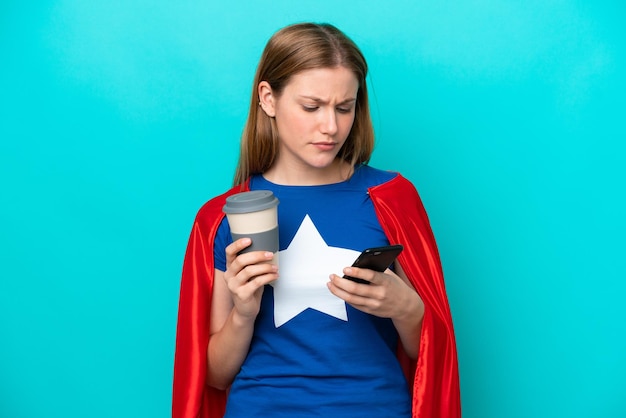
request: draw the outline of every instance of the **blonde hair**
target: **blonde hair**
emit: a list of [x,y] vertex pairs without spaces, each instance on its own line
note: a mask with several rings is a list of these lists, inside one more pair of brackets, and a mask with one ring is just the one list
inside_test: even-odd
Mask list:
[[370,115],[366,82],[367,64],[363,55],[355,43],[335,27],[329,24],[300,23],[288,26],[275,33],[267,43],[258,65],[253,84],[249,112],[241,140],[239,160],[234,179],[234,185],[243,184],[250,175],[263,173],[273,165],[278,152],[278,134],[274,119],[269,117],[260,109],[259,102],[258,86],[261,81],[268,82],[276,96],[280,95],[292,76],[308,69],[344,67],[352,71],[358,80],[359,86],[355,108],[355,119],[347,139],[337,157],[353,165],[368,162],[374,147],[374,133]]

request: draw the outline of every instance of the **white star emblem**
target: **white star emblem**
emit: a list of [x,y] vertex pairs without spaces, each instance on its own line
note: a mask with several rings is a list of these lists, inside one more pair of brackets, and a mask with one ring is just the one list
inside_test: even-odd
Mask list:
[[277,328],[308,308],[311,308],[347,322],[347,314],[345,302],[331,293],[328,289],[326,284],[331,273],[340,274],[343,268],[352,264],[360,252],[348,249],[328,246],[307,214],[288,248],[279,252],[279,279],[272,283],[274,290],[274,323]]

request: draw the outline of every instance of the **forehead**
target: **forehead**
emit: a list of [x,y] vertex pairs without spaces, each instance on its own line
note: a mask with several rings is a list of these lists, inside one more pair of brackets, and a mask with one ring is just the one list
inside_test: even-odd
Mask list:
[[330,68],[320,68],[305,70],[294,75],[290,79],[285,88],[287,90],[301,94],[307,94],[318,95],[321,97],[339,95],[356,95],[359,85],[356,75],[349,69],[342,66]]

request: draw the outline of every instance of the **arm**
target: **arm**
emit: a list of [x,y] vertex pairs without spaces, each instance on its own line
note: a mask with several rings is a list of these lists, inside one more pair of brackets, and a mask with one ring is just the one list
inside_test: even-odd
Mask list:
[[277,278],[277,267],[273,264],[267,263],[274,255],[269,252],[252,252],[236,256],[240,250],[250,245],[250,240],[245,238],[237,241],[226,248],[227,266],[226,273],[215,269],[215,279],[211,310],[210,337],[207,353],[208,367],[207,384],[220,389],[226,389],[231,383],[241,366],[247,354],[253,334],[255,320],[260,308],[260,304],[264,286]]
[[407,308],[405,314],[392,319],[397,330],[404,348],[407,354],[411,359],[416,360],[418,355],[420,340],[422,322],[424,314],[424,303],[409,281],[399,262],[395,261],[395,266],[396,272],[410,290],[406,292],[407,301],[405,307]]
[[461,414],[458,365],[453,323],[447,298],[442,268],[436,243],[427,214],[415,187],[405,178],[399,175],[391,181],[369,189],[370,195],[380,223],[390,242],[401,243],[405,246],[405,251],[397,259],[427,308],[422,321],[418,364],[406,364],[405,371],[413,380],[413,417],[436,416],[450,418],[460,418]]

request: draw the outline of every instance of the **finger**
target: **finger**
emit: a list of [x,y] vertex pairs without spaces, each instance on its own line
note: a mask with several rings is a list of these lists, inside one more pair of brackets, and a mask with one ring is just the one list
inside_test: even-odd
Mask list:
[[227,264],[230,264],[237,256],[239,252],[246,248],[250,246],[252,242],[250,238],[245,237],[235,241],[226,247],[225,252],[226,252]]
[[375,305],[376,301],[372,299],[370,294],[372,290],[371,286],[357,283],[336,275],[331,275],[328,285],[329,290],[336,296],[343,300],[347,303],[358,309],[363,310],[371,305]]
[[372,270],[363,268],[351,267],[346,267],[343,271],[344,275],[364,280],[371,284],[377,284],[376,277],[376,272]]
[[229,262],[227,260],[227,270],[231,271],[233,275],[237,275],[239,271],[243,269],[249,265],[267,263],[274,258],[274,253],[267,251],[255,251],[247,253],[241,254],[237,256]]
[[268,262],[273,259],[274,254],[270,252],[253,252],[240,255],[230,265],[227,270],[229,274],[227,276],[236,281],[238,285],[240,285],[249,281],[254,277],[257,276],[270,273],[277,273],[278,267],[276,264]]
[[358,295],[368,297],[372,287],[368,284],[359,283],[349,279],[334,274],[330,274],[330,281],[328,284],[331,292],[342,299],[346,299],[347,295]]
[[233,286],[231,290],[234,296],[240,300],[246,300],[254,296],[254,295],[258,290],[278,279],[278,274],[274,272],[269,272],[271,273],[262,274],[251,277],[248,281],[240,282],[237,286],[234,281],[229,284],[229,288]]
[[253,299],[255,299],[258,292],[263,290],[264,286],[276,280],[278,277],[277,273],[269,273],[255,276],[238,286],[236,286],[231,290],[234,300],[238,300],[245,303],[249,302]]
[[279,276],[277,272],[273,271],[272,272],[251,277],[246,284],[252,286],[250,287],[257,288],[262,287],[273,282],[277,280]]
[[259,264],[254,264],[246,266],[237,276],[238,280],[243,284],[253,281],[257,283],[268,284],[265,282],[269,282],[277,278],[278,274],[278,268],[276,265],[269,263],[263,263]]

